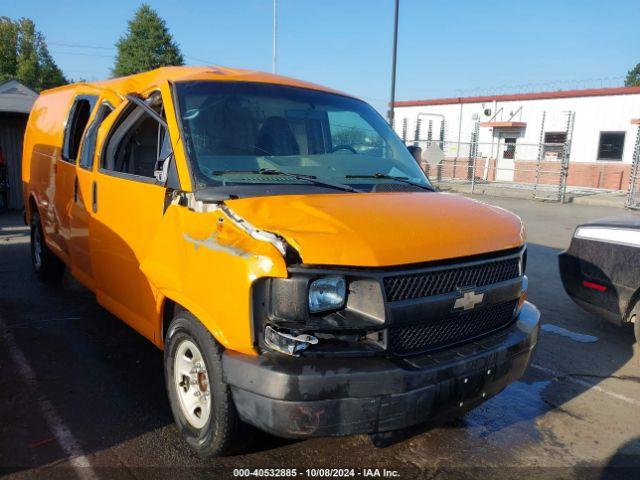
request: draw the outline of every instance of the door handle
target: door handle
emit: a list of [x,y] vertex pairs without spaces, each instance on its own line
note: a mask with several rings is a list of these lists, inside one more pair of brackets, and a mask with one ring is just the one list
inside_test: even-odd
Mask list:
[[74,181],[74,202],[77,203],[78,201],[78,178],[79,177],[75,176]]
[[97,213],[98,208],[97,191],[97,185],[96,181],[93,181],[92,186],[92,209],[93,213]]

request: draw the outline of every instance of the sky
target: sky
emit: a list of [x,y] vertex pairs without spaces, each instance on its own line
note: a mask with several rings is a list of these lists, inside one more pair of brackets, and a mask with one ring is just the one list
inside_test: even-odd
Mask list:
[[[623,85],[626,72],[640,61],[640,38],[637,33],[640,0],[400,0],[397,82],[396,99],[402,100]],[[383,112],[389,99],[393,22],[393,0],[278,0],[278,73],[335,88],[363,98]],[[188,64],[199,65],[212,64],[269,71],[272,67],[272,26],[273,0],[148,0],[166,21]],[[47,40],[52,56],[69,78],[90,80],[107,78],[114,63],[115,42],[126,31],[127,23],[141,2],[134,0],[0,0],[0,15],[32,18]]]

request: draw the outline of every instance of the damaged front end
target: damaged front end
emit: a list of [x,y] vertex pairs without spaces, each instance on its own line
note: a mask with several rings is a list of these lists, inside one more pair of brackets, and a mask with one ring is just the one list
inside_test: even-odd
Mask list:
[[[373,269],[358,269],[309,267],[305,265],[288,265],[286,278],[260,278],[253,284],[253,320],[255,345],[260,352],[274,351],[296,356],[373,356],[388,355],[400,357],[429,353],[489,335],[512,325],[526,297],[527,279],[524,275],[526,248],[519,248],[485,255],[456,262],[444,262],[434,265]],[[299,341],[310,336],[316,341]]]
[[[235,265],[241,260],[251,263],[257,260],[259,264],[279,264],[280,268],[257,272],[250,267],[246,279],[251,281],[250,288],[252,295],[250,309],[252,316],[253,346],[259,353],[276,352],[292,356],[327,355],[367,356],[383,353],[386,347],[385,316],[385,301],[380,281],[355,272],[309,269],[305,267],[296,249],[280,235],[258,228],[223,202],[201,202],[191,195],[174,203],[188,207],[189,217],[216,219],[213,228],[203,229],[201,220],[196,230],[192,228],[182,233],[182,239],[193,246],[194,251],[203,250],[208,252],[199,254],[221,256],[225,259],[214,261],[218,268],[232,260]],[[274,247],[277,253],[272,249],[266,255],[268,246]]]
[[326,355],[355,356],[369,356],[383,353],[386,348],[386,324],[385,303],[381,284],[378,280],[359,276],[352,272],[338,272],[306,269],[299,267],[289,267],[289,278],[261,278],[253,285],[253,305],[255,340],[259,351],[272,351],[297,356],[322,356]]

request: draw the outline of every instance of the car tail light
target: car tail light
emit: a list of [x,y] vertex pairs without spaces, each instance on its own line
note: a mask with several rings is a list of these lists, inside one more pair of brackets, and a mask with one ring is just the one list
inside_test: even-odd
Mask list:
[[585,280],[582,283],[583,286],[599,292],[605,292],[607,289],[607,287],[603,285],[593,282]]

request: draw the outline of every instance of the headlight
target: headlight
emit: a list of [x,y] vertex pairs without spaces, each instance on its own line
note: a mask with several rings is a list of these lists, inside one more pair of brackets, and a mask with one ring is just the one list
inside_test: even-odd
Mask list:
[[334,276],[329,276],[312,281],[309,286],[309,312],[314,313],[337,309],[343,306],[346,298],[346,283],[344,277]]

